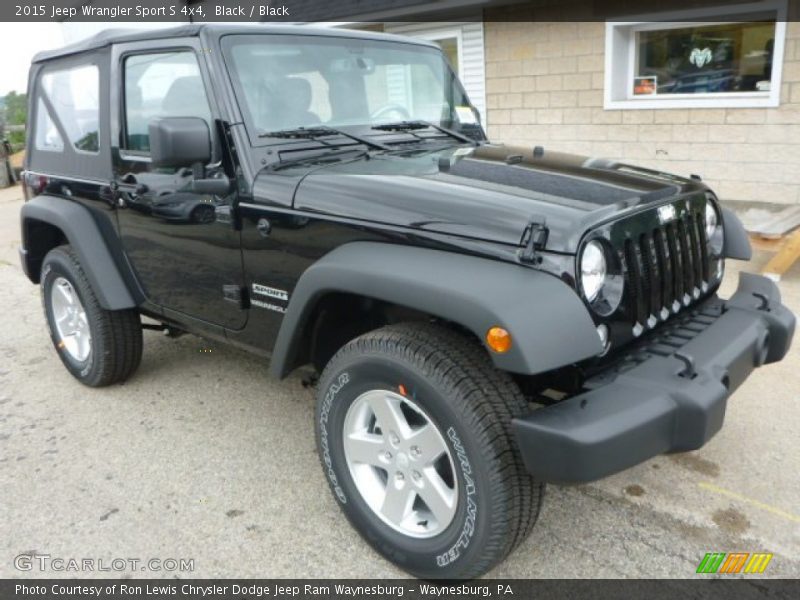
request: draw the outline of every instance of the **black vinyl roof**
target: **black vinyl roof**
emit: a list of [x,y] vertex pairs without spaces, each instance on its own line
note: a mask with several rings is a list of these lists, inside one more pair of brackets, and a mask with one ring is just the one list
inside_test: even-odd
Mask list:
[[233,25],[211,24],[189,24],[174,27],[154,29],[111,29],[102,31],[91,37],[57,49],[40,52],[35,55],[31,62],[36,63],[98,49],[117,43],[167,39],[172,38],[198,36],[203,31],[217,37],[229,34],[289,34],[355,38],[405,42],[431,46],[436,45],[426,41],[388,34],[328,27],[313,27],[302,25]]

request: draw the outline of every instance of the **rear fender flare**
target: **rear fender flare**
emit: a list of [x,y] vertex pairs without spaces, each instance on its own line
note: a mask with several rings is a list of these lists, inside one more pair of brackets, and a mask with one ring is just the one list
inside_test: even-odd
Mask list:
[[[41,195],[25,203],[21,210],[21,214],[23,249],[31,248],[31,242],[28,238],[32,222],[37,221],[49,224],[61,230],[69,243],[76,253],[102,308],[109,310],[133,309],[137,304],[116,263],[95,219],[88,208],[76,202],[53,196]],[[33,283],[39,283],[40,270],[42,257],[32,257],[30,253],[23,250],[22,255],[26,272]]]
[[[496,368],[518,374],[536,374],[576,362],[601,353],[602,346],[589,312],[575,291],[555,276],[524,266],[444,251],[372,242],[354,242],[333,250],[306,270],[299,280],[293,292],[273,350],[270,368],[272,375],[284,377],[297,367],[304,329],[317,304],[326,294],[342,292],[355,294],[412,308],[458,324],[469,330],[483,342]],[[512,334],[512,347],[507,353],[499,354],[489,350],[484,341],[486,333],[492,326],[502,326]]]

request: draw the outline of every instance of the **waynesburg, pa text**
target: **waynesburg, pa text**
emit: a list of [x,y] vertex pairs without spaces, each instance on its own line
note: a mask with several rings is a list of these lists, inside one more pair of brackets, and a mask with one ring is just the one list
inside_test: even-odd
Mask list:
[[315,596],[330,597],[334,594],[338,597],[360,597],[368,596],[401,598],[406,595],[423,598],[451,598],[455,596],[471,597],[514,596],[513,588],[507,584],[498,584],[494,586],[474,584],[440,585],[427,584],[411,585],[356,584],[338,583],[327,585],[306,584],[300,585],[273,584],[269,585],[249,584],[216,584],[200,585],[187,583],[139,584],[126,582],[105,585],[69,583],[42,585],[16,584],[15,589],[16,596],[44,596],[99,597],[119,595],[165,597],[188,597],[196,599],[226,597],[236,597],[259,598],[264,597],[287,598]]

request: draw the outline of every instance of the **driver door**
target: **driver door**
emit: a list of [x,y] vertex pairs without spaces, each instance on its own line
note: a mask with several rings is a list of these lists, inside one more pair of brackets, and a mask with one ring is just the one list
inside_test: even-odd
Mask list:
[[115,47],[116,86],[120,96],[112,105],[118,109],[118,152],[114,153],[115,180],[124,185],[118,200],[118,224],[124,250],[149,300],[162,308],[166,316],[182,321],[189,317],[230,329],[242,329],[246,323],[247,312],[242,305],[243,272],[239,232],[232,225],[231,211],[235,201],[235,185],[227,196],[196,193],[186,189],[194,176],[191,168],[155,168],[150,161],[148,126],[153,119],[164,117],[200,117],[208,123],[212,144],[212,163],[206,167],[208,178],[220,169],[221,147],[214,125],[219,116],[204,62],[199,57],[197,39],[171,40],[155,50],[150,44],[128,44]]

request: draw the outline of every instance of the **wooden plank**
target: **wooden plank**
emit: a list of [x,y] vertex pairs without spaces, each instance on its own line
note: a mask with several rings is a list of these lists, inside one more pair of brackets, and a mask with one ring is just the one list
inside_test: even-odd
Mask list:
[[784,238],[772,239],[763,238],[758,235],[750,234],[749,239],[750,237],[751,246],[755,249],[773,253],[780,251],[786,241]]
[[779,281],[781,277],[800,257],[800,228],[786,240],[782,247],[771,259],[761,272],[775,281]]

